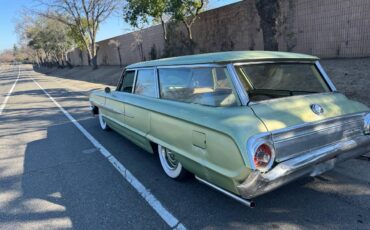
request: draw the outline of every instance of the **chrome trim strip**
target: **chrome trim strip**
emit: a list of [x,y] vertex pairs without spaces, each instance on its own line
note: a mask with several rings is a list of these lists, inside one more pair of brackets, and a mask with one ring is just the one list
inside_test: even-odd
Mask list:
[[244,199],[225,190],[211,183],[196,176],[194,177],[200,182],[211,187],[212,188],[228,196],[245,205],[251,208],[254,208],[256,205],[253,201]]
[[267,61],[259,61],[243,62],[239,62],[233,63],[234,66],[247,65],[262,64],[266,64],[283,63],[297,63],[310,64],[315,63],[316,59],[312,59],[314,60],[285,60],[271,61],[273,60]]
[[144,67],[135,69],[136,70],[152,70],[156,68],[154,67]]
[[157,67],[154,68],[155,85],[156,89],[155,88],[156,94],[156,98],[160,98],[160,94],[159,81],[159,76]]
[[329,77],[319,62],[320,61],[316,61],[315,64],[315,65],[321,74],[323,76],[329,87],[333,92],[336,92],[337,90],[334,84]]
[[[287,155],[283,157],[280,157],[277,162],[282,163],[283,163],[290,160],[291,159],[298,158],[307,153],[308,151],[302,151],[291,155]],[[355,137],[348,138],[344,138],[340,140],[335,142],[331,142],[331,144],[336,143],[347,141],[352,139],[355,138],[362,137],[360,136],[353,136]],[[327,147],[327,146],[324,145],[319,147],[319,150]],[[312,153],[314,153],[318,151],[318,150],[313,150]]]
[[[351,122],[346,122],[345,124],[329,126],[330,127],[326,127],[319,129],[313,130],[315,131],[310,130],[301,134],[299,134],[289,137],[281,139],[274,140],[275,145],[276,144],[287,141],[291,141],[300,138],[310,135],[316,134],[320,132],[326,131],[329,128],[333,129],[338,128],[343,128],[344,125],[347,125],[357,123],[354,121],[349,121]],[[351,130],[350,129],[351,133],[354,133],[360,131],[362,130],[359,128],[355,129]],[[282,134],[280,133],[274,133],[274,135],[278,134]]]
[[274,180],[283,175],[286,175],[291,173],[294,171],[306,166],[306,165],[310,165],[315,163],[319,161],[325,157],[330,157],[345,151],[356,148],[356,147],[361,145],[367,141],[366,138],[360,137],[361,141],[349,140],[343,141],[332,145],[326,146],[314,151],[308,152],[305,154],[281,163],[279,164],[272,170],[263,177],[269,180]]
[[133,83],[131,94],[134,94],[135,86],[136,88],[136,83],[138,72],[137,68],[136,70],[135,68],[134,82]]
[[266,173],[262,173],[257,171],[253,171],[244,182],[237,186],[237,188],[242,197],[249,199],[263,194],[273,190],[296,179],[307,175],[314,176],[319,175],[335,167],[336,164],[345,160],[358,157],[370,150],[370,136],[363,135],[355,138],[338,142],[321,148],[314,151],[310,151],[304,154],[278,164],[270,171]]
[[228,64],[227,66],[228,72],[229,70],[231,80],[234,87],[235,88],[241,103],[244,106],[248,105],[249,101],[249,97],[246,91],[242,86],[242,84],[236,72],[235,68],[233,64]]
[[[281,98],[276,98],[260,101],[253,101],[249,102],[249,105],[253,105],[258,104],[268,103],[281,100],[284,100],[288,97],[279,97]],[[297,99],[300,98],[307,97],[309,95],[324,95],[336,93],[340,93],[336,91],[337,92],[331,92],[315,93],[299,95],[298,95],[291,96]]]
[[334,122],[351,118],[359,117],[364,116],[365,112],[359,112],[361,113],[357,113],[345,115],[327,119],[322,120],[314,122],[310,122],[296,125],[288,127],[273,131],[271,133],[275,135],[276,134],[280,134],[286,132],[293,131],[291,130],[300,129],[309,126],[314,126],[323,125],[324,123],[333,122]]
[[255,139],[261,138],[272,135],[276,135],[284,133],[294,131],[292,130],[301,129],[310,126],[317,126],[325,124],[323,123],[334,122],[351,118],[359,117],[363,116],[362,117],[367,113],[365,112],[359,112],[361,113],[357,113],[346,115],[336,117],[318,121],[314,122],[309,122],[288,127],[272,131],[273,132],[266,132],[258,134],[252,137],[253,138],[257,138]]
[[224,67],[227,65],[223,64],[192,64],[190,65],[179,65],[163,66],[157,66],[158,69],[165,68],[193,68],[210,67]]
[[121,77],[119,79],[118,84],[117,82],[115,91],[119,91],[118,88],[120,85],[121,87],[121,82],[123,82],[123,80],[126,70],[126,68],[122,68],[124,69],[121,71]]
[[[263,132],[249,138],[247,142],[247,155],[250,162],[250,168],[254,170],[256,169],[253,163],[253,156],[256,146],[262,142],[271,141],[274,147],[277,144],[281,143],[282,140],[273,140],[274,136],[282,135],[285,133],[293,132],[297,130],[301,130],[305,128],[316,126],[322,126],[328,123],[333,123],[345,120],[351,119],[362,119],[367,112],[359,112],[361,113],[356,113],[327,119],[319,121],[300,124],[284,128],[272,131],[273,132]],[[276,158],[278,158],[280,153],[276,152]],[[307,131],[305,134],[309,134]],[[296,137],[290,137],[291,139]],[[290,157],[294,157],[292,154]],[[323,130],[320,129],[316,131]],[[304,134],[302,132],[301,136]]]
[[103,105],[105,106],[101,106],[101,108],[102,108],[109,111],[114,113],[119,114],[126,116],[125,113],[123,113],[120,111],[114,109],[110,107]]
[[143,132],[131,127],[132,126],[128,126],[128,125],[118,121],[118,120],[115,119],[111,117],[108,117],[106,118],[113,122],[119,125],[120,126],[125,128],[133,132],[138,133],[136,134],[143,136],[141,137],[146,137],[146,133]]

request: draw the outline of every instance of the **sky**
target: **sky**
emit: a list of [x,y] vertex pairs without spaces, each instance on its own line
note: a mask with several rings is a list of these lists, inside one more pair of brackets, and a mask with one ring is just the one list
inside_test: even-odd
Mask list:
[[[1,4],[0,11],[0,53],[5,49],[12,49],[13,45],[18,43],[18,39],[15,30],[15,26],[17,19],[21,17],[20,13],[23,7],[31,8],[35,7],[35,3],[31,0],[0,0]],[[101,25],[97,35],[97,41],[103,40],[129,32],[133,29],[126,23],[125,23],[121,16],[118,12],[117,14],[113,15],[104,22]],[[208,9],[212,9],[217,8],[222,6],[240,1],[241,0],[209,0]]]

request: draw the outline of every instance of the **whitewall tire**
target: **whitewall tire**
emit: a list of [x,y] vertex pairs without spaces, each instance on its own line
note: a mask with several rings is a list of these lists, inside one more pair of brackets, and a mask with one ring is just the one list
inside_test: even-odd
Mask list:
[[110,129],[106,122],[104,117],[100,111],[99,113],[99,123],[102,130],[109,131]]
[[182,164],[177,160],[176,161],[175,156],[172,151],[160,145],[158,145],[158,151],[160,162],[164,171],[166,175],[173,179],[177,180],[181,180],[187,178],[190,174],[187,170],[183,168]]

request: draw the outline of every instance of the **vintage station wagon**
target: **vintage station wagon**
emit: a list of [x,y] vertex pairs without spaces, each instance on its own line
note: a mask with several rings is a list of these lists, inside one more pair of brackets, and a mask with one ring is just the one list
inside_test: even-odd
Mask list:
[[169,58],[144,62],[127,66],[115,90],[95,91],[90,95],[93,114],[99,114],[100,127],[105,130],[110,128],[120,133],[150,153],[158,153],[164,171],[170,178],[181,179],[192,173],[200,181],[228,195],[249,206],[255,206],[251,199],[303,176],[315,176],[333,168],[338,162],[370,152],[370,109],[364,105],[351,100],[337,90],[320,65],[317,57],[307,55],[281,52],[249,51],[237,51],[204,54]]

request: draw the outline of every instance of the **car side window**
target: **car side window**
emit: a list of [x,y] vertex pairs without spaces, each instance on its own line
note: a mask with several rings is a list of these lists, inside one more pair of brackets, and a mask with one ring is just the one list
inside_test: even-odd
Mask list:
[[223,67],[204,67],[200,68],[159,68],[159,74],[160,94],[161,98],[170,100],[216,107],[237,105],[236,97],[230,81],[227,69]]
[[192,86],[195,88],[214,88],[214,81],[211,68],[196,68],[192,70],[192,80],[191,78]]
[[135,89],[134,93],[140,95],[151,97],[156,97],[156,91],[157,93],[156,86],[157,88],[154,69],[144,69],[142,70],[138,70],[138,74],[137,75]]
[[119,91],[128,93],[132,93],[133,83],[134,83],[135,71],[126,71],[121,84],[119,88]]

